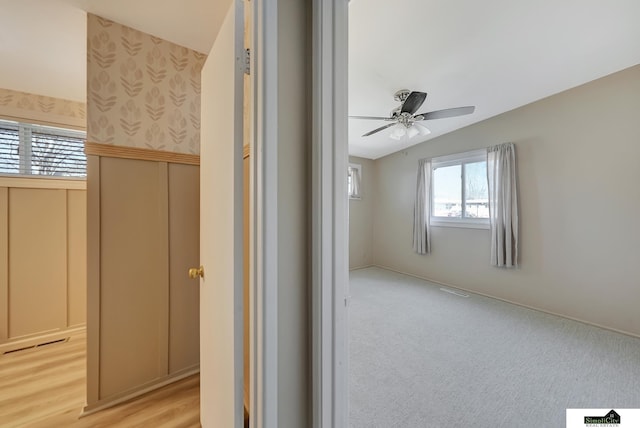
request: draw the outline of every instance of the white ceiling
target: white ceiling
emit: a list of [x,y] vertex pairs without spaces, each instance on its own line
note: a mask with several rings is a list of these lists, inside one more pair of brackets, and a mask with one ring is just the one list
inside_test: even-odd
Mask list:
[[[477,112],[469,116],[423,122],[432,132],[427,138],[432,138],[625,68],[640,63],[640,0],[547,0],[525,1],[503,0],[351,0],[349,42],[349,112],[353,115],[387,116],[396,103],[393,99],[394,91],[404,88],[423,91],[429,94],[420,112],[474,104]],[[0,87],[79,101],[86,100],[86,11],[102,16],[184,46],[208,53],[231,0],[0,0]],[[350,154],[375,159],[426,140],[422,138],[400,141],[389,138],[390,130],[365,138],[359,136],[385,122],[350,119]]]
[[230,4],[231,0],[82,0],[0,0],[0,87],[42,95],[81,101],[86,101],[86,11],[90,12],[186,47],[205,53],[209,52]]
[[350,0],[349,61],[349,115],[388,116],[391,109],[399,104],[392,99],[396,90],[404,88],[428,92],[428,98],[419,112],[469,105],[476,105],[476,112],[470,116],[421,122],[433,132],[427,137],[398,141],[389,138],[390,129],[368,137],[360,137],[366,132],[385,124],[385,122],[349,119],[350,154],[375,159],[457,129],[634,65],[640,63],[640,0],[547,0],[525,1],[503,0]]

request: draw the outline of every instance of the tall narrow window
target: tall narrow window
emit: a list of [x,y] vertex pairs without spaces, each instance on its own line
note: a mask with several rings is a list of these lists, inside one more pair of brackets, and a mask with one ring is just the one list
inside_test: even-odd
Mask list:
[[348,193],[350,199],[361,199],[361,165],[357,164],[350,164],[348,168]]

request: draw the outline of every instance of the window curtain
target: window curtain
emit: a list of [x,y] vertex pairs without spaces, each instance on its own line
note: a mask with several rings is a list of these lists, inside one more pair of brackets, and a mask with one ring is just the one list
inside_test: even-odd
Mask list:
[[489,211],[491,231],[491,264],[500,267],[515,267],[518,263],[518,214],[515,149],[513,142],[487,148],[487,169],[489,204]]
[[419,254],[428,254],[431,252],[430,241],[430,228],[429,221],[431,209],[430,191],[431,187],[431,159],[420,159],[418,168],[416,192],[414,211],[413,246],[414,251]]

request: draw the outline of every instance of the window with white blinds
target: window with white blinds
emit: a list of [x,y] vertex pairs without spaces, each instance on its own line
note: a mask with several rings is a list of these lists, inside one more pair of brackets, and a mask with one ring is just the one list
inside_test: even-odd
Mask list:
[[65,177],[86,177],[86,157],[84,153],[85,132],[6,121],[0,121],[0,174],[39,175]]

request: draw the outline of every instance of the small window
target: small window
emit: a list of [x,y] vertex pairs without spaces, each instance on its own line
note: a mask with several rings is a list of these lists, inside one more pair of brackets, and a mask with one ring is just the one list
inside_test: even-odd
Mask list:
[[432,159],[431,226],[442,226],[484,228],[489,228],[488,186],[487,177],[486,154],[485,150],[483,150],[436,158]]
[[0,174],[35,175],[40,175],[64,177],[86,177],[86,157],[84,151],[86,133],[78,131],[20,123],[16,122],[0,121]]
[[349,164],[348,171],[348,194],[350,199],[361,199],[361,165],[357,164]]

